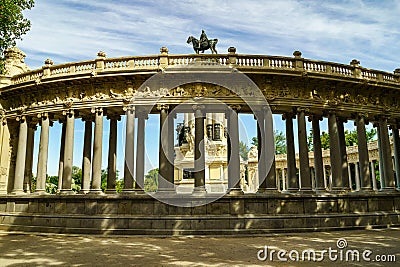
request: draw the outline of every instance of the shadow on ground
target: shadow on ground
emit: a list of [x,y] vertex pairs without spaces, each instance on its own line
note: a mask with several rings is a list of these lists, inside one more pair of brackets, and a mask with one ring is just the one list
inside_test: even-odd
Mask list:
[[[339,264],[343,266],[396,266],[400,260],[400,229],[383,229],[381,230],[344,231],[337,232],[303,233],[284,235],[272,235],[261,237],[168,237],[163,238],[132,236],[127,237],[117,236],[87,236],[19,234],[2,232],[0,236],[0,266],[166,266],[170,265],[189,266],[282,266],[335,266]],[[397,262],[366,262],[362,260],[358,262],[350,261],[332,261],[326,256],[322,262],[298,261],[278,262],[276,254],[272,262],[268,259],[264,261],[257,260],[257,252],[265,247],[277,250],[283,249],[288,251],[293,250],[302,251],[310,248],[318,251],[329,248],[338,249],[336,243],[339,238],[345,238],[347,242],[347,249],[362,251],[368,249],[374,252],[369,258],[373,259],[377,254],[396,255]]]

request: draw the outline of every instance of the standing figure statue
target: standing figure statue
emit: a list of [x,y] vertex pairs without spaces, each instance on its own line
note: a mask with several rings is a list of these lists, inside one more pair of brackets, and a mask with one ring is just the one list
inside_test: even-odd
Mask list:
[[218,39],[208,39],[208,38],[204,30],[203,29],[200,38],[200,40],[192,36],[189,36],[187,43],[192,43],[194,51],[197,53],[198,55],[200,50],[203,54],[205,52],[203,51],[210,49],[212,52],[217,54],[216,45],[218,41]]

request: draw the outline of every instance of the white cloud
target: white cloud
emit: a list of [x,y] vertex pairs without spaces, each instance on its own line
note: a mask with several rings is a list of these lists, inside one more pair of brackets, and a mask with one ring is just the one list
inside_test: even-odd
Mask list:
[[63,0],[59,1],[37,1],[34,9],[25,14],[32,20],[32,29],[20,44],[21,48],[29,51],[27,62],[39,67],[48,54],[57,63],[94,58],[99,50],[104,50],[110,56],[157,54],[161,46],[168,46],[172,53],[192,53],[191,47],[185,43],[187,36],[200,34],[201,29],[205,29],[210,37],[219,38],[218,51],[225,54],[229,46],[236,46],[239,53],[268,54],[291,56],[293,50],[300,50],[306,58],[310,58],[347,63],[353,58],[359,59],[363,66],[391,71],[398,67],[397,52],[396,46],[400,38],[398,14],[400,13],[400,5],[398,1],[297,1],[293,0],[275,1],[240,1],[236,0],[226,1],[122,1],[114,2],[102,0],[92,1]]

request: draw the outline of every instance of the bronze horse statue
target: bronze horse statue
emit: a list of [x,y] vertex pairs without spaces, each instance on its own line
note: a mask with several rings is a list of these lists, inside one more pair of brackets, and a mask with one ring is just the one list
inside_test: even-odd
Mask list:
[[200,41],[196,38],[193,36],[189,36],[187,41],[188,45],[190,43],[192,43],[194,51],[197,53],[195,54],[199,54],[200,50],[203,54],[205,52],[203,51],[210,49],[213,54],[217,54],[216,45],[218,41],[218,39],[210,39],[206,42],[202,42],[199,46]]

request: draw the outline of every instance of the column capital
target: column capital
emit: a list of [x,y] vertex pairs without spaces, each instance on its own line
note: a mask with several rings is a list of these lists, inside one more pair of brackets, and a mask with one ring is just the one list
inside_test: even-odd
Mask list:
[[295,117],[294,113],[292,112],[287,112],[283,114],[282,115],[282,120],[290,119],[294,119]]
[[27,120],[27,117],[24,115],[20,115],[15,118],[17,122],[23,122]]
[[135,106],[131,104],[127,104],[129,105],[125,105],[124,104],[123,109],[124,112],[131,111],[135,111]]
[[144,110],[138,110],[135,114],[136,118],[139,118],[147,120],[148,118],[148,112]]
[[74,116],[75,113],[73,109],[69,109],[67,110],[63,110],[62,113],[64,116],[70,117]]
[[322,121],[323,120],[323,116],[322,115],[314,114],[309,114],[308,117],[308,121],[311,122],[315,119],[316,120]]
[[170,106],[167,104],[157,104],[157,110],[161,111],[162,110],[169,110]]
[[91,109],[91,113],[98,115],[102,115],[103,113],[103,108],[101,107],[92,107]]
[[91,123],[94,119],[94,118],[93,114],[88,114],[83,116],[82,115],[81,120],[85,122],[90,121]]
[[309,113],[310,111],[310,109],[305,107],[297,107],[296,110],[297,113],[302,113],[300,112]]
[[115,113],[107,113],[107,119],[114,119],[118,121],[122,120],[121,119],[121,116],[119,114]]

